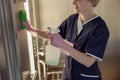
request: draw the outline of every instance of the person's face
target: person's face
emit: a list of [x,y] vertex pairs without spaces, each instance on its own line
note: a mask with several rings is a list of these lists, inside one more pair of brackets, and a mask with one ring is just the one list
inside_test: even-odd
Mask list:
[[87,11],[91,6],[91,2],[88,0],[73,0],[73,4],[76,12],[79,13],[81,13]]

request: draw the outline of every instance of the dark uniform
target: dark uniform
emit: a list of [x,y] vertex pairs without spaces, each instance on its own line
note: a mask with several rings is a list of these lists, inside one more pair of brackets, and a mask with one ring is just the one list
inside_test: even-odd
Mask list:
[[66,56],[65,65],[63,72],[62,80],[102,80],[101,78],[101,74],[99,70],[98,63],[99,60],[100,62],[103,58],[104,53],[107,41],[108,41],[109,35],[109,31],[105,23],[99,16],[92,20],[82,25],[83,27],[80,33],[78,35],[78,29],[77,27],[79,14],[74,14],[70,16],[59,26],[60,32],[59,34],[65,39],[70,42],[74,44],[74,46],[73,47],[78,50],[84,53],[92,56],[96,58],[97,59],[94,64],[90,67],[89,68],[78,62],[70,56]]

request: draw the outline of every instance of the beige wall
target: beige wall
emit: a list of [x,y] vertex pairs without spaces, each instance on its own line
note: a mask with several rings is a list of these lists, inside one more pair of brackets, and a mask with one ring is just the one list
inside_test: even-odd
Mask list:
[[[45,29],[49,26],[52,27],[56,27],[61,24],[61,22],[65,19],[70,15],[73,13],[74,13],[74,8],[72,4],[73,0],[50,0],[52,1],[46,0],[39,0],[41,1],[36,1],[40,3],[40,24],[43,29]],[[98,15],[102,15],[103,14],[102,11],[103,9],[102,0],[95,10]]]
[[120,37],[119,33],[120,29],[120,14],[119,16],[120,12],[120,4],[119,6],[120,0],[104,0],[102,3],[103,10],[102,11],[102,16],[105,20],[107,24],[110,31],[110,36],[109,41],[107,46],[105,55],[104,60],[101,64],[103,65],[101,65],[101,69],[103,76],[103,80],[120,80],[120,75],[119,77],[120,71],[119,66],[120,68],[120,61],[119,63],[120,59],[120,53],[119,55],[120,51]]
[[71,1],[69,0],[49,0],[51,1],[47,0],[41,0],[40,3],[40,11],[41,23],[41,27],[44,29],[48,27],[48,26],[53,27],[57,27],[59,24],[60,26],[60,24],[64,19],[68,17],[70,13],[70,9],[69,8],[71,7],[69,3]]

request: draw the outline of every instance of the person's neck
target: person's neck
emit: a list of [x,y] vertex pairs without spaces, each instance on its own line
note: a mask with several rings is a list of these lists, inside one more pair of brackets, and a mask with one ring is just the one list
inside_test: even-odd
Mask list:
[[98,16],[93,12],[92,12],[86,11],[88,12],[80,13],[80,16],[82,23],[88,22],[87,21],[96,16]]

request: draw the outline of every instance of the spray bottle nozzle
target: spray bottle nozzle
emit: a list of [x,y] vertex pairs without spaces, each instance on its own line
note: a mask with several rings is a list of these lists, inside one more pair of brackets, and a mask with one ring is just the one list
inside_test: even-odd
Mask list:
[[49,32],[56,34],[60,32],[61,31],[57,28],[54,28],[48,27],[46,28],[50,31]]

